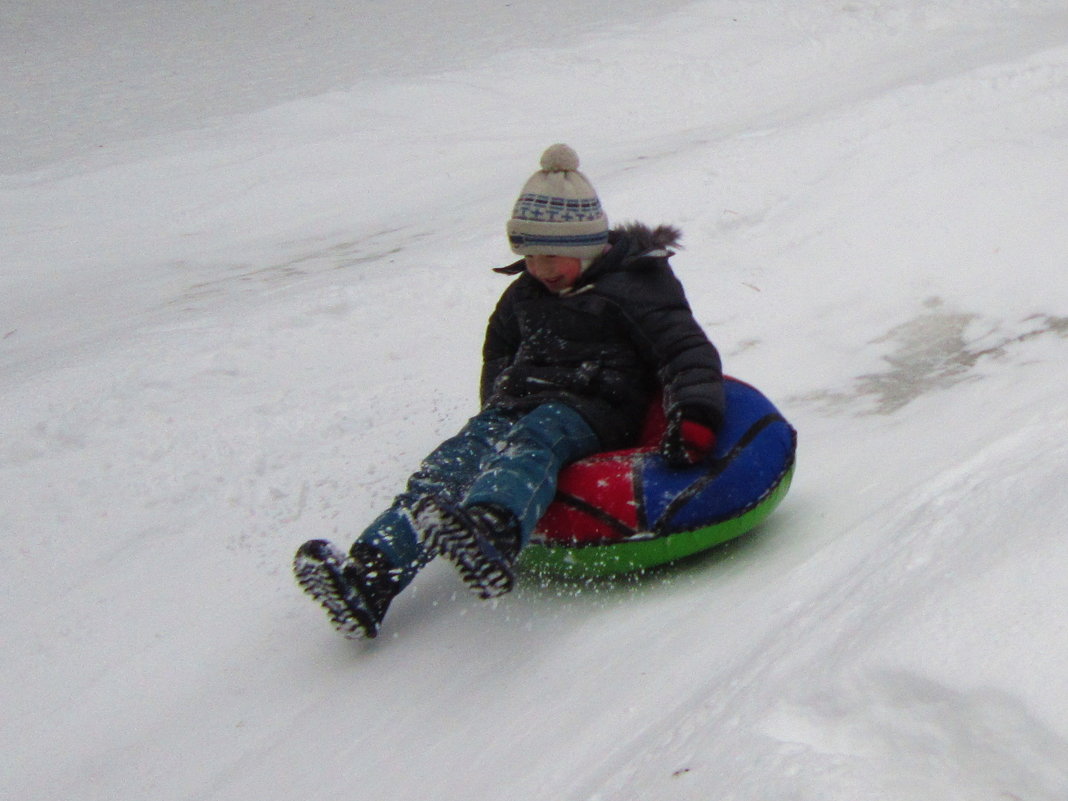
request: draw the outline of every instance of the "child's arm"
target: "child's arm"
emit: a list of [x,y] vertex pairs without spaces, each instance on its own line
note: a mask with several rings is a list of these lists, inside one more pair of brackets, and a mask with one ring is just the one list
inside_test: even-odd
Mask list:
[[484,406],[492,395],[497,378],[512,362],[517,351],[520,335],[510,299],[511,293],[506,291],[500,300],[488,323],[483,348],[483,361],[480,384],[480,400]]
[[721,361],[718,351],[694,318],[681,284],[667,266],[641,274],[638,287],[633,287],[624,304],[635,341],[656,371],[664,392],[664,406],[668,419],[689,420],[715,431],[721,426],[725,407]]

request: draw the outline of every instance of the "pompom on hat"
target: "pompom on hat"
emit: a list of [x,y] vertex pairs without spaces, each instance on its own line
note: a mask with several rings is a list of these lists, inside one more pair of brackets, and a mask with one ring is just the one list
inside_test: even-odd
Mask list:
[[579,170],[579,157],[573,149],[565,144],[556,144],[546,149],[541,158],[541,169],[527,181],[514,207],[507,229],[512,250],[519,255],[560,255],[589,260],[601,255],[608,240],[608,222],[597,195],[589,181]]

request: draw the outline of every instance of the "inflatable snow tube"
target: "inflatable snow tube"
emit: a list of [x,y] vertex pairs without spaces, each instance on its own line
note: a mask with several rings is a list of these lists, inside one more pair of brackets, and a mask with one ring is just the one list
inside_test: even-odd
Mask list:
[[687,469],[672,469],[658,453],[657,444],[664,425],[662,411],[647,421],[641,445],[632,449],[596,454],[569,465],[561,472],[556,498],[542,518],[521,558],[523,567],[538,572],[580,577],[603,576],[641,570],[683,558],[739,536],[760,523],[776,508],[789,489],[795,464],[796,432],[763,393],[743,382],[728,377],[725,381],[726,416],[713,453],[704,463]]

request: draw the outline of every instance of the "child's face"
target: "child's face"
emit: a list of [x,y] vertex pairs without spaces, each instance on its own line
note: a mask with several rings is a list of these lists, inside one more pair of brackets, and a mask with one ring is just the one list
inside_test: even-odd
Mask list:
[[573,286],[581,274],[581,259],[573,257],[550,255],[527,255],[525,259],[526,270],[552,292],[558,293]]

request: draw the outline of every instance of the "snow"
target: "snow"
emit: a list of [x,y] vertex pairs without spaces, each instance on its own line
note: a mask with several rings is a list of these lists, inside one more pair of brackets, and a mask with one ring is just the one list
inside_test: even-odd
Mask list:
[[[1062,265],[1068,248],[1068,11],[1055,0],[588,2],[575,7],[435,1],[280,3],[0,3],[0,540],[3,796],[22,799],[468,798],[563,799],[1063,800],[1068,794],[1068,569],[1064,477],[1068,459],[1068,289]],[[785,503],[756,533],[671,569],[611,583],[522,582],[513,594],[492,603],[470,598],[449,567],[433,563],[394,605],[377,642],[347,643],[293,584],[288,562],[302,540],[325,536],[347,546],[432,446],[473,414],[483,325],[505,281],[487,269],[508,259],[503,220],[544,147],[559,140],[575,146],[612,219],[679,224],[687,247],[673,261],[729,372],[761,387],[799,430],[799,469]]]

